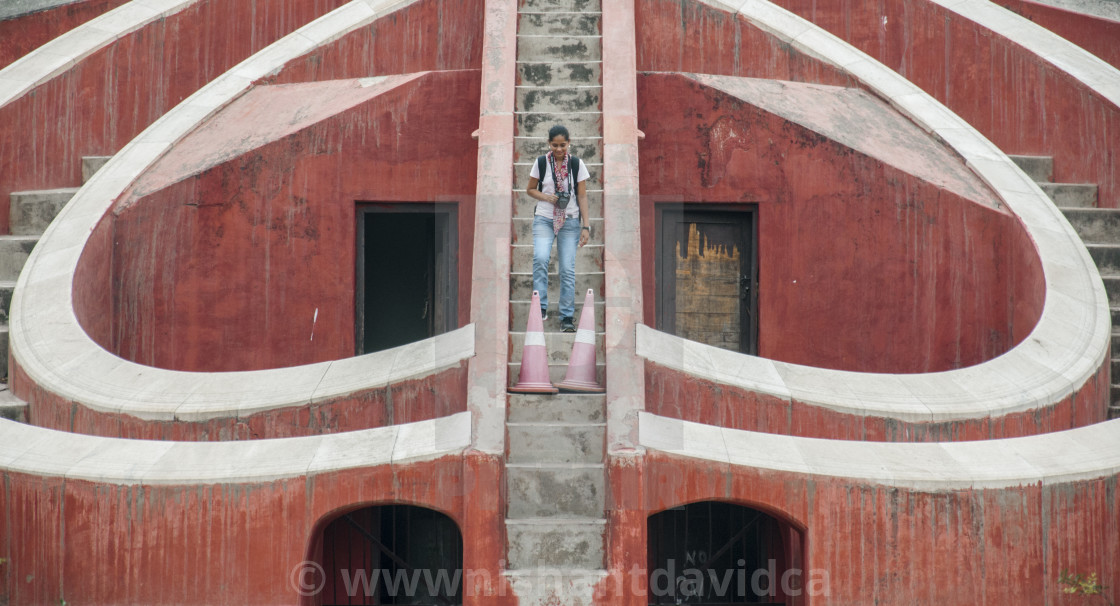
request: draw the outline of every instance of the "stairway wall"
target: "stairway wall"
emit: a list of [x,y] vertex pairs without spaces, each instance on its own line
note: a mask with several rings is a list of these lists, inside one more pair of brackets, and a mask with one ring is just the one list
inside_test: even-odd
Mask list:
[[1052,180],[1065,183],[1097,183],[1100,188],[1099,207],[1120,208],[1120,167],[1114,160],[1120,153],[1120,108],[1034,53],[959,14],[929,0],[887,0],[875,3],[849,0],[821,3],[810,0],[779,0],[777,4],[809,20],[885,64],[940,101],[1007,153],[1073,158],[1078,161],[1058,162]]
[[[1065,8],[1027,0],[995,0],[997,4],[1044,27],[1094,54],[1115,67],[1120,68],[1120,45],[1115,44],[1120,38],[1120,3],[1104,1],[1099,5],[1112,7],[1117,15],[1111,19],[1101,16],[1077,12],[1072,8]],[[1070,2],[1071,6],[1077,2]]]
[[[779,361],[825,368],[866,372],[934,372],[972,365],[1002,354],[1024,338],[1036,324],[1043,306],[1042,272],[1035,248],[1015,217],[992,207],[986,186],[965,177],[953,190],[974,192],[976,200],[954,194],[944,185],[969,175],[962,165],[938,164],[940,157],[924,151],[941,184],[921,179],[880,158],[900,155],[908,142],[915,151],[925,142],[904,138],[867,155],[811,130],[679,76],[647,74],[638,79],[639,126],[647,135],[640,148],[643,276],[655,275],[657,202],[758,204],[759,355]],[[655,319],[656,284],[650,279],[644,283],[645,316]],[[715,139],[717,126],[740,130],[737,140]],[[821,125],[829,121],[824,109],[816,108]],[[792,92],[785,103],[799,102]]]
[[[110,251],[89,250],[82,258],[74,284],[107,294],[82,296],[76,313],[93,338],[111,352],[134,362],[174,370],[208,372],[276,368],[350,357],[354,351],[356,202],[453,202],[458,204],[458,325],[465,325],[469,318],[476,148],[469,134],[476,127],[480,83],[477,71],[435,72],[392,89],[364,103],[139,199],[127,195],[106,220],[117,244]],[[159,165],[137,184],[149,191],[160,186],[159,178],[173,169]],[[183,147],[209,151],[216,143],[191,139]],[[173,162],[186,164],[195,159],[178,154]],[[105,282],[106,263],[112,278]]]
[[6,168],[0,179],[0,234],[9,233],[9,193],[16,191],[80,186],[82,155],[112,155],[163,114],[191,94],[239,62],[302,25],[345,3],[341,0],[261,0],[257,2],[229,2],[221,0],[200,0],[187,8],[128,33],[22,97],[0,108],[0,165]]
[[[95,17],[124,3],[127,0],[80,0],[61,4],[57,2],[9,2],[15,5],[10,9],[0,11],[0,70],[54,38]],[[27,12],[10,13],[11,10]]]

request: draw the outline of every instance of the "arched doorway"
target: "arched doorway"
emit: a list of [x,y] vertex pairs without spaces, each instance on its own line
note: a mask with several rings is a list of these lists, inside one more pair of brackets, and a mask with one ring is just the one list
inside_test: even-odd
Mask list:
[[704,501],[656,513],[648,518],[648,603],[652,605],[669,604],[686,604],[700,606],[736,606],[752,604],[804,604],[801,532],[790,524],[759,510],[731,503]]
[[320,561],[324,576],[321,592],[313,603],[326,605],[400,605],[449,606],[461,604],[463,545],[460,530],[450,517],[428,508],[405,505],[384,505],[368,507],[341,515],[325,526],[320,537]]

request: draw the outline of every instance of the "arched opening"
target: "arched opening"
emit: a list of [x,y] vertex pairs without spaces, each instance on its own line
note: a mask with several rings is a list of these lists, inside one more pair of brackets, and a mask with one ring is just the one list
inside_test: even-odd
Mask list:
[[363,508],[342,515],[327,524],[318,538],[319,549],[313,557],[322,567],[321,591],[313,592],[311,603],[318,605],[400,605],[449,606],[462,604],[461,590],[463,551],[462,535],[456,523],[449,516],[427,508],[405,505],[383,505]]
[[806,579],[803,568],[803,543],[801,531],[789,523],[756,509],[730,503],[707,501],[690,504],[657,513],[648,518],[648,604],[679,604],[721,606],[759,604],[804,605]]

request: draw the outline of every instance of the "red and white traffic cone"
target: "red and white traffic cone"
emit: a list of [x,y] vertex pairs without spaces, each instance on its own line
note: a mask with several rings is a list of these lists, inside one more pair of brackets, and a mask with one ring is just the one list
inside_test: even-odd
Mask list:
[[518,383],[508,391],[519,393],[557,393],[558,389],[551,384],[549,373],[547,350],[540,306],[539,291],[533,291],[525,335]]
[[595,314],[593,290],[588,289],[582,311],[565,378],[557,387],[566,391],[571,391],[591,393],[603,393],[606,389],[599,385],[596,376],[596,349]]

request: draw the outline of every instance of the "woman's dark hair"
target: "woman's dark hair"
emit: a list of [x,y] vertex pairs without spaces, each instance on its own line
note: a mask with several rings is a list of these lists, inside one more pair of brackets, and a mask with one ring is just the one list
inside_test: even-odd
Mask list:
[[563,135],[567,141],[570,141],[570,137],[569,132],[567,128],[561,125],[554,125],[549,129],[548,136],[548,140],[550,141],[559,135]]

